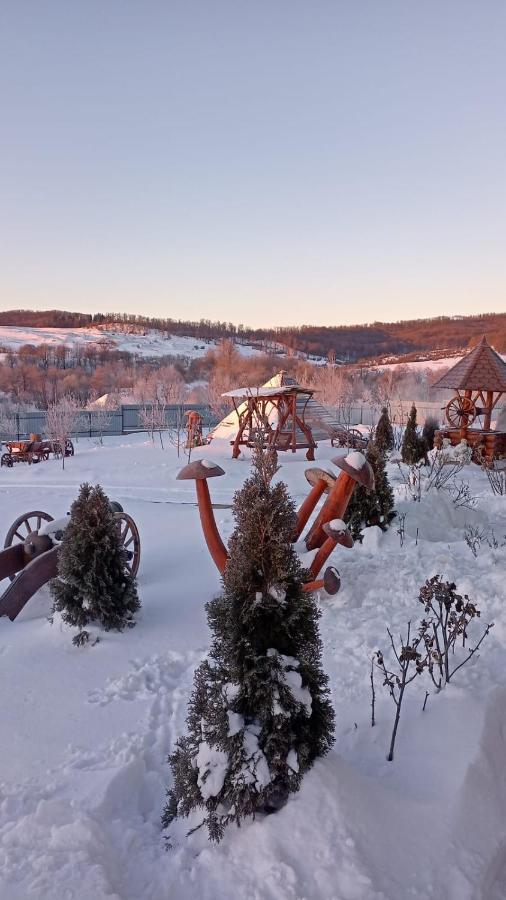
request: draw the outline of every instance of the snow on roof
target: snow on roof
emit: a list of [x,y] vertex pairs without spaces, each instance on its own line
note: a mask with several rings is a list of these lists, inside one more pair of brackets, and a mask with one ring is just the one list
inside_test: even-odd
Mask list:
[[235,389],[224,393],[220,396],[226,397],[237,398],[258,397],[262,398],[274,396],[281,394],[301,393],[310,394],[314,393],[310,389],[306,389],[294,384],[295,385],[285,385],[270,387],[263,386],[255,387],[247,387]]

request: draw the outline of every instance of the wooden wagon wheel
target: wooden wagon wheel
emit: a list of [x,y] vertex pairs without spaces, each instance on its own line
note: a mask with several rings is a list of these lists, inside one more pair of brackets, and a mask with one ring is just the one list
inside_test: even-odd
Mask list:
[[135,577],[138,571],[140,560],[140,536],[136,525],[133,519],[126,513],[123,512],[115,514],[115,518],[118,525],[121,542],[126,551],[128,556],[127,563],[127,568],[130,574]]
[[476,408],[474,403],[470,398],[458,396],[449,401],[446,407],[446,418],[450,425],[455,428],[461,428],[464,420],[468,426],[473,422],[477,414]]
[[[16,519],[9,529],[6,536],[3,548],[7,548],[18,543],[24,543],[26,538],[31,532],[39,530],[43,521],[48,522],[53,521],[53,517],[44,511],[36,510],[22,515]],[[12,582],[15,576],[9,576]]]

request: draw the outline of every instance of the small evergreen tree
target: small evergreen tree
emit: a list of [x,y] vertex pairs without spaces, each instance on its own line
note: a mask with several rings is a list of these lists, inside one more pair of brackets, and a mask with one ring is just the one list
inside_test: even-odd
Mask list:
[[414,465],[426,456],[427,449],[423,440],[418,434],[417,427],[417,411],[414,403],[410,411],[403,438],[401,453],[402,461],[409,465]]
[[365,455],[373,470],[375,479],[375,490],[369,490],[360,484],[356,487],[350,500],[344,518],[354,539],[362,541],[362,530],[366,527],[377,525],[383,530],[387,529],[395,515],[393,492],[387,476],[385,453],[380,450],[375,441],[370,441]]
[[387,407],[383,407],[375,432],[374,439],[376,446],[381,453],[386,453],[394,448],[394,434]]
[[273,456],[256,447],[253,459],[253,473],[234,498],[235,529],[229,543],[229,558],[223,580],[223,594],[206,605],[213,638],[209,657],[196,670],[193,693],[189,704],[188,735],[179,740],[170,758],[174,782],[162,820],[164,826],[196,809],[202,809],[202,824],[207,826],[210,839],[220,841],[226,824],[260,812],[274,812],[286,802],[290,793],[298,790],[302,777],[317,756],[325,754],[333,743],[334,716],[329,697],[328,680],[321,669],[321,645],[318,628],[319,611],[312,596],[302,591],[303,572],[290,540],[295,526],[295,509],[283,483],[270,484],[277,467]]
[[88,623],[99,622],[106,630],[119,629],[133,625],[133,615],[140,607],[135,579],[128,573],[126,552],[122,544],[118,528],[109,502],[101,487],[82,484],[77,501],[72,504],[69,523],[64,532],[58,558],[58,577],[51,582],[54,611],[61,612],[63,620],[70,625],[84,628]]
[[422,432],[422,438],[425,444],[426,450],[432,450],[434,447],[434,443],[435,431],[439,428],[439,424],[436,418],[428,416],[425,421]]

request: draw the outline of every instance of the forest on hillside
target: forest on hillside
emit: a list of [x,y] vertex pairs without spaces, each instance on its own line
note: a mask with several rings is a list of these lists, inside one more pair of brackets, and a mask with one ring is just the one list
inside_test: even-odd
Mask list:
[[506,352],[506,313],[492,313],[461,317],[443,317],[353,326],[303,326],[266,329],[250,329],[246,325],[202,319],[198,322],[172,318],[159,318],[128,314],[100,313],[92,315],[55,310],[41,311],[11,310],[0,313],[0,326],[76,328],[93,326],[137,330],[156,329],[170,334],[192,336],[199,340],[231,338],[261,343],[265,345],[280,343],[291,351],[326,357],[331,354],[344,362],[360,362],[385,356],[467,348],[485,333],[488,339],[499,352]]

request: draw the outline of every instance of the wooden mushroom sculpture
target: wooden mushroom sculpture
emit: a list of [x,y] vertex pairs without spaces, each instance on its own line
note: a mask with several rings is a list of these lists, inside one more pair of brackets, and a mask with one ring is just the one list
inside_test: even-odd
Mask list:
[[324,524],[323,529],[326,539],[316,554],[310,567],[311,574],[316,578],[322,567],[332,552],[338,544],[349,549],[353,547],[354,542],[350,532],[346,525],[342,519],[335,519]]
[[313,467],[305,470],[305,477],[311,486],[311,490],[299,508],[297,515],[297,526],[294,536],[294,541],[298,540],[309,518],[323,494],[330,492],[336,480],[336,476],[318,467]]
[[228,556],[227,551],[219,534],[213,512],[207,479],[224,475],[224,470],[217,464],[206,459],[201,459],[193,462],[184,467],[177,475],[177,480],[194,480],[196,484],[197,499],[201,522],[208,549],[220,573],[224,572]]
[[324,524],[333,520],[343,518],[350,499],[357,484],[361,484],[370,490],[374,490],[374,475],[371,465],[360,451],[352,451],[345,457],[336,457],[331,461],[341,470],[341,474],[333,486],[324,504],[310,529],[306,538],[306,544],[308,551],[322,546],[327,537],[323,528]]
[[333,566],[329,566],[325,570],[323,578],[304,583],[303,588],[303,592],[312,592],[323,588],[328,595],[334,595],[338,593],[341,583],[339,571]]

